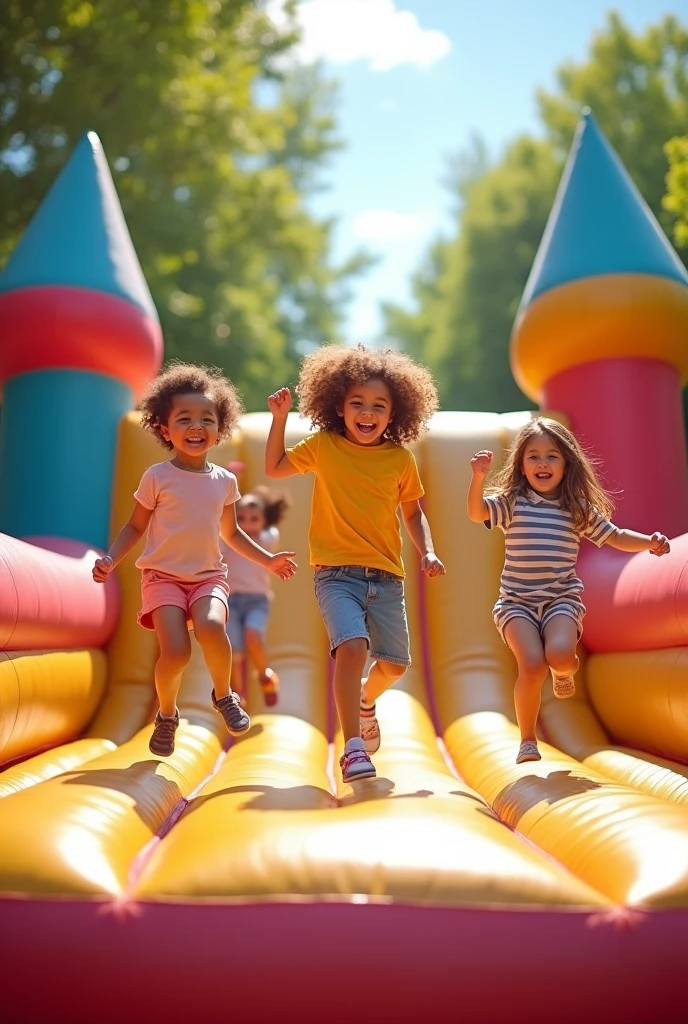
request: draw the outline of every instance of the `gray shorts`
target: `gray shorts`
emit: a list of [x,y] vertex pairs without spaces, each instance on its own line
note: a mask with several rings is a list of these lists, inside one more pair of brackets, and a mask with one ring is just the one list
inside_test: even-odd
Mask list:
[[264,638],[266,634],[270,608],[270,602],[267,596],[261,594],[239,593],[231,592],[228,600],[229,612],[227,626],[227,634],[234,652],[240,653],[245,650],[245,632],[247,628],[253,629]]
[[508,622],[514,618],[523,618],[533,623],[542,638],[545,626],[557,615],[565,615],[571,618],[576,622],[579,640],[582,634],[583,620],[586,609],[580,597],[577,593],[559,596],[538,603],[521,601],[511,598],[499,598],[493,609],[493,618],[502,639],[505,643],[504,630]]
[[403,579],[382,570],[358,566],[317,567],[314,576],[316,596],[329,638],[331,657],[335,656],[336,649],[346,641],[362,637],[367,641],[371,658],[406,667],[410,666],[409,640],[405,608]]

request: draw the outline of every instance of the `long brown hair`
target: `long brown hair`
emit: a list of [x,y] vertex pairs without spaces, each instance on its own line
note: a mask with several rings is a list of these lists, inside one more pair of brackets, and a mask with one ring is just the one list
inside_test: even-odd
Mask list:
[[614,511],[614,503],[599,481],[593,461],[583,450],[572,432],[555,420],[544,417],[536,417],[520,430],[513,442],[504,465],[495,478],[491,489],[492,493],[499,493],[511,502],[528,490],[529,485],[523,470],[524,455],[529,442],[536,436],[545,434],[559,450],[566,462],[559,501],[562,508],[572,515],[574,529],[581,530],[588,526],[592,514],[596,511],[610,519]]

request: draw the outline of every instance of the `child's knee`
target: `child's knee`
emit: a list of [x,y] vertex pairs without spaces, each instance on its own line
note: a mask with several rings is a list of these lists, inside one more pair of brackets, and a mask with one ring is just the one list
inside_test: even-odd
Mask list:
[[246,627],[244,635],[246,646],[257,646],[265,644],[263,634],[258,630],[250,627]]
[[542,656],[533,654],[524,656],[518,661],[519,679],[531,685],[542,685],[547,673],[547,664]]
[[173,644],[161,649],[158,660],[158,665],[169,672],[180,673],[184,670],[189,662],[191,654],[191,646],[187,635],[186,643],[182,642]]
[[360,661],[364,662],[368,652],[368,644],[366,638],[358,637],[345,641],[337,647],[335,654],[337,661],[357,662]]
[[384,675],[393,680],[400,678],[407,670],[407,666],[385,661],[378,660],[377,664]]
[[574,648],[568,643],[556,640],[547,644],[545,650],[548,665],[556,671],[560,671],[568,673],[574,673],[579,668],[579,661]]
[[212,646],[229,645],[229,640],[226,633],[225,623],[219,621],[213,618],[209,618],[204,621],[195,624],[194,629],[197,639],[201,646],[212,645]]

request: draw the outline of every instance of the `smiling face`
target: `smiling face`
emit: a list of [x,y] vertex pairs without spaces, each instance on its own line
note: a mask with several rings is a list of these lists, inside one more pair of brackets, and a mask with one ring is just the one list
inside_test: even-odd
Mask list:
[[263,510],[259,504],[254,500],[243,504],[240,499],[236,511],[238,524],[241,529],[254,540],[258,538],[262,530],[265,530],[265,515]]
[[556,499],[559,495],[566,465],[561,449],[549,434],[541,432],[531,437],[527,442],[523,455],[522,471],[526,478],[530,487],[537,493],[546,498]]
[[174,447],[177,462],[190,468],[200,468],[205,465],[207,453],[217,442],[219,431],[219,420],[215,403],[211,395],[198,393],[177,394],[172,402],[167,424],[161,425],[160,430],[164,439],[170,441]]
[[384,433],[392,418],[393,413],[391,392],[387,384],[382,379],[372,378],[361,384],[354,384],[347,389],[342,405],[337,407],[337,413],[344,419],[346,439],[353,443],[366,446],[381,444],[384,440]]

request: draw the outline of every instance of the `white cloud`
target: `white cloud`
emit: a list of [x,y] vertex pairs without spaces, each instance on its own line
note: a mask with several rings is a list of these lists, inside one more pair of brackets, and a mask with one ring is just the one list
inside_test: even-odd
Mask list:
[[[300,64],[323,60],[336,64],[348,64],[363,60],[375,71],[385,71],[403,64],[410,64],[422,69],[428,68],[444,57],[452,49],[449,37],[441,31],[422,28],[415,15],[409,11],[397,10],[394,0],[302,0],[297,9],[296,19],[301,31],[301,40],[289,56]],[[283,9],[283,0],[268,0],[266,10],[272,21],[281,29],[290,23]]]
[[428,217],[418,214],[411,214],[378,208],[370,208],[359,213],[353,218],[352,228],[353,236],[362,241],[377,243],[386,243],[417,238],[425,233],[428,227]]

